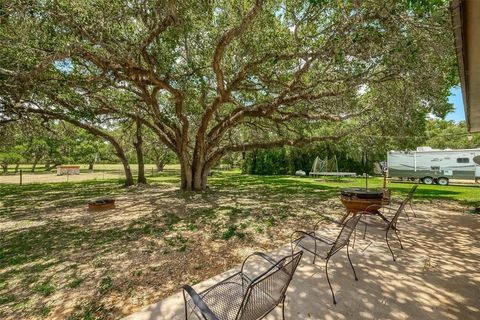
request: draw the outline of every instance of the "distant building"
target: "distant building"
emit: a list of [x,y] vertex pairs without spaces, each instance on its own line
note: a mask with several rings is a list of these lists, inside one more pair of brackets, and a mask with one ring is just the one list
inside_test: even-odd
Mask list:
[[57,175],[79,175],[80,173],[80,166],[66,165],[62,165],[57,167]]

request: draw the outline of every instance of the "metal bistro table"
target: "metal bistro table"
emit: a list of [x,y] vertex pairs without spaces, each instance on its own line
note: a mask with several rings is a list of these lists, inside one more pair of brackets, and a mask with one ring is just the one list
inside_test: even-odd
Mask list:
[[358,188],[347,188],[345,189],[341,189],[341,200],[342,204],[346,207],[347,211],[345,215],[341,220],[342,225],[347,218],[350,214],[354,215],[361,212],[366,212],[377,215],[387,222],[390,222],[380,211],[381,207],[385,204],[386,200],[384,195],[384,191],[380,189]]

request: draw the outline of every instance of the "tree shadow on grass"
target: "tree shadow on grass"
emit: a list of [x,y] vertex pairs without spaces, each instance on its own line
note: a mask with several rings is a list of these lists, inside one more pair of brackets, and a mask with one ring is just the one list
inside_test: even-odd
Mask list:
[[[91,268],[100,257],[108,265],[93,266],[93,273],[108,269],[115,281],[124,281],[140,288],[152,289],[152,276],[146,282],[130,274],[138,267],[133,260],[142,255],[147,259],[145,265],[151,272],[162,289],[155,288],[155,298],[172,291],[164,291],[162,282],[168,281],[172,287],[168,290],[176,290],[186,281],[200,280],[210,276],[217,270],[212,265],[231,267],[237,260],[240,252],[247,249],[266,250],[286,241],[292,230],[301,225],[310,226],[319,219],[328,207],[336,212],[343,213],[344,209],[338,199],[332,199],[343,185],[335,182],[318,183],[311,179],[304,179],[282,176],[253,176],[234,174],[224,174],[210,178],[210,189],[204,193],[178,191],[178,176],[167,174],[155,180],[155,185],[150,188],[124,188],[115,180],[105,182],[93,181],[80,183],[29,185],[19,191],[18,186],[0,186],[2,201],[0,220],[22,223],[21,219],[38,220],[41,224],[29,225],[22,228],[5,229],[0,235],[0,294],[9,297],[18,296],[18,302],[32,294],[32,287],[42,286],[52,272],[68,275],[72,272],[69,266],[78,265],[82,268]],[[118,206],[115,210],[92,214],[87,212],[84,206],[89,199],[100,196],[125,194],[129,197],[119,197]],[[457,195],[450,189],[432,190],[419,186],[415,199],[427,199],[441,197],[448,199]],[[393,185],[392,189],[403,197],[412,185],[399,186]],[[68,301],[75,290],[61,292],[61,301]],[[79,310],[79,316],[96,308],[88,303]],[[17,302],[6,299],[2,304],[10,306]],[[96,295],[95,288],[87,292],[89,297]],[[168,275],[158,275],[159,271],[167,269]],[[354,180],[351,185],[361,185],[360,180]],[[381,185],[377,179],[372,182],[372,186]],[[1,283],[16,283],[9,288]],[[201,258],[212,258],[200,263]],[[18,313],[20,319],[26,313]]]
[[22,186],[7,184],[0,185],[0,196],[2,204],[0,208],[0,217],[11,219],[16,219],[24,217],[35,218],[35,215],[31,215],[32,211],[45,210],[62,207],[72,207],[84,204],[89,200],[99,197],[111,196],[125,193],[129,190],[122,187],[118,180],[113,180],[109,181],[89,181],[73,183],[64,183],[30,184]]
[[282,195],[286,194],[291,195],[298,195],[307,196],[313,193],[321,200],[327,199],[338,193],[339,188],[335,186],[328,186],[323,184],[315,183],[308,179],[294,179],[282,176],[264,176],[242,175],[225,175],[220,178],[210,178],[210,185],[213,191],[220,192],[225,189],[234,190],[237,192],[246,193],[254,192],[260,194],[275,194]]

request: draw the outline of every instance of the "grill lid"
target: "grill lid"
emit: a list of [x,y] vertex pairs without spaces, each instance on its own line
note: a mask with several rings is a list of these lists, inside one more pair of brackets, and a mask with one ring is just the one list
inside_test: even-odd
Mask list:
[[382,198],[383,196],[383,191],[378,189],[355,188],[354,188],[348,188],[344,189],[341,189],[340,193],[344,196],[350,197],[355,196],[358,198]]

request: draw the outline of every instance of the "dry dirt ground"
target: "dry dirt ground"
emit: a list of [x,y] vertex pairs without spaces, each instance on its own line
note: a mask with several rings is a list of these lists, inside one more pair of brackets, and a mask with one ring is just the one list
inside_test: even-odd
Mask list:
[[[59,207],[54,193],[49,195],[51,200],[23,207],[18,204],[14,210],[0,217],[0,239],[5,246],[0,258],[0,319],[115,319],[130,314],[179,290],[183,284],[195,284],[229,269],[241,262],[252,251],[269,251],[287,242],[292,231],[299,228],[308,228],[324,214],[333,215],[343,214],[343,207],[332,191],[320,189],[305,193],[266,191],[254,187],[245,189],[223,188],[198,194],[180,192],[170,185],[131,189],[117,196],[117,205],[115,209],[99,212],[88,211],[84,202],[70,207]],[[464,212],[465,208],[455,203],[437,201],[436,204],[455,211]],[[429,202],[416,205],[429,207]],[[32,201],[27,195],[25,201]]]

